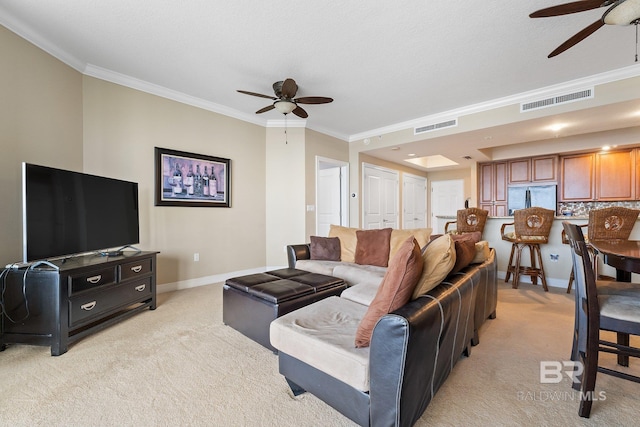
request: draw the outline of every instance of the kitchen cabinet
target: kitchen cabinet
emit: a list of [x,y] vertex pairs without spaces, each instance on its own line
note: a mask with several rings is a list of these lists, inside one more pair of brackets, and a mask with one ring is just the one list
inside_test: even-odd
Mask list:
[[635,150],[625,150],[609,152],[597,153],[595,159],[595,196],[598,201],[606,201],[635,200],[635,183],[636,179]]
[[561,201],[614,201],[635,200],[637,184],[636,179],[636,149],[629,149],[609,152],[577,154],[578,155],[565,156],[561,157]]
[[542,156],[540,157],[535,157],[531,159],[532,167],[532,176],[531,178],[532,182],[557,182],[558,156]]
[[508,180],[509,184],[520,184],[529,183],[531,180],[531,159],[517,159],[508,161]]
[[580,154],[561,157],[560,165],[561,171],[560,201],[590,201],[595,199],[594,180],[595,153]]
[[516,185],[543,182],[557,182],[557,166],[558,156],[541,156],[537,157],[509,160],[508,163],[508,183]]
[[480,208],[488,211],[490,216],[507,216],[507,180],[508,166],[507,162],[493,162],[489,163],[481,163],[478,168],[479,178],[478,180],[479,184],[478,204]]

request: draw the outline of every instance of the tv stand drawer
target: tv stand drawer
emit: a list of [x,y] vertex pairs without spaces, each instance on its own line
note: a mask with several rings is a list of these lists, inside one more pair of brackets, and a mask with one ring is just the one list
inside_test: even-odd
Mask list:
[[92,319],[98,318],[134,303],[146,300],[152,297],[152,277],[148,277],[133,281],[93,292],[69,299],[69,326],[73,328]]
[[79,275],[70,275],[69,280],[71,284],[70,295],[73,295],[77,293],[91,289],[94,289],[99,287],[116,283],[116,267],[106,268],[84,272]]
[[150,274],[152,271],[152,263],[150,258],[146,258],[148,259],[143,259],[133,262],[124,263],[119,266],[120,272],[120,281],[124,281],[136,277],[141,277]]

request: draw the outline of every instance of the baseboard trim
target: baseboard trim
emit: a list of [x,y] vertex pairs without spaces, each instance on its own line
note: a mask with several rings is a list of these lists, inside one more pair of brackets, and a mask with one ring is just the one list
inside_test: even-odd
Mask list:
[[[554,278],[546,277],[547,285],[551,287],[562,288],[567,288],[568,284],[568,278],[564,279]],[[533,283],[530,276],[522,276],[519,283],[529,284]],[[506,271],[498,271],[497,275],[498,279],[504,280],[506,276]]]
[[169,292],[191,288],[217,283],[224,283],[227,279],[240,276],[252,274],[260,273],[281,268],[286,268],[286,266],[275,266],[271,267],[262,267],[236,271],[219,274],[169,283],[159,284],[156,287],[156,292],[159,293]]

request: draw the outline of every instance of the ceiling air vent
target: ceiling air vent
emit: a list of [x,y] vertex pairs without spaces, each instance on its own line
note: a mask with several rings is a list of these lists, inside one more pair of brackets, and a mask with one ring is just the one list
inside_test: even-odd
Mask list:
[[457,119],[453,119],[446,121],[442,122],[414,128],[414,135],[437,130],[445,128],[453,127],[457,127]]
[[536,101],[523,103],[520,104],[520,112],[525,112],[549,107],[582,100],[589,99],[594,97],[593,92],[594,92],[593,88],[586,89],[567,94],[559,95]]

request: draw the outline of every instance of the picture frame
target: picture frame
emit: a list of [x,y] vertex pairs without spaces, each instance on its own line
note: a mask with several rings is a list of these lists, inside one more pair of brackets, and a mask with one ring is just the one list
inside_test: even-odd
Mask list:
[[219,207],[230,207],[230,159],[163,148],[155,147],[155,171],[156,175],[155,188],[155,206]]

